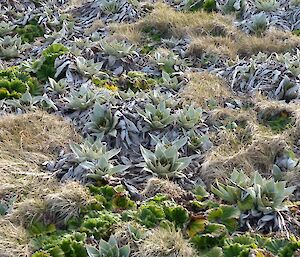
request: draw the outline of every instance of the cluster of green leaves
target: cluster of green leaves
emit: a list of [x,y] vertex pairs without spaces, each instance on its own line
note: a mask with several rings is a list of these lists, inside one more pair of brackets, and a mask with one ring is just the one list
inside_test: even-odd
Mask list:
[[158,195],[153,198],[143,203],[140,207],[137,212],[137,220],[143,225],[149,228],[154,227],[160,224],[172,222],[176,227],[182,227],[188,222],[189,218],[189,214],[187,210],[183,207],[177,204],[173,201],[169,200],[163,195]]
[[55,66],[54,68],[55,59],[60,56],[68,52],[68,48],[61,44],[55,43],[51,44],[48,48],[43,51],[42,56],[39,60],[35,61],[32,66],[32,70],[36,72],[36,74],[37,78],[41,81],[47,81],[49,77],[54,78],[56,71]]
[[[157,42],[161,42],[161,39],[164,37],[162,32],[159,31],[154,28],[156,27],[149,26],[145,26],[142,30],[142,32],[146,34],[149,38],[152,41]],[[150,48],[149,51],[153,50],[151,46]]]
[[290,127],[294,124],[293,123],[291,116],[288,112],[284,111],[282,111],[277,114],[269,117],[265,120],[266,125],[268,125],[271,129],[273,131],[276,133],[277,133],[281,132]]
[[99,87],[103,87],[113,91],[118,91],[116,90],[120,89],[125,91],[130,90],[134,92],[148,90],[154,87],[157,83],[157,81],[153,78],[152,78],[147,74],[143,72],[137,71],[130,71],[126,74],[124,73],[119,77],[109,76],[111,77],[102,79],[95,76],[92,80],[95,85]]
[[[271,213],[275,211],[279,211],[285,208],[284,200],[293,193],[296,187],[286,187],[286,182],[284,181],[276,182],[273,178],[269,179],[265,179],[256,171],[252,178],[250,178],[245,174],[241,171],[235,170],[231,175],[227,185],[223,185],[217,181],[216,183],[216,187],[212,186],[212,192],[219,197],[225,201],[232,204],[237,204],[238,208],[242,211],[252,210],[254,209],[262,212],[267,214]],[[233,185],[229,185],[231,181]]]
[[[195,199],[190,202],[190,206],[197,215],[192,215],[186,208],[163,195],[159,194],[145,201],[137,208],[135,203],[130,199],[127,191],[122,186],[114,187],[108,185],[102,186],[89,185],[89,190],[95,201],[82,211],[83,215],[73,228],[68,227],[69,231],[56,231],[55,226],[36,224],[30,228],[30,233],[35,237],[33,241],[36,251],[33,257],[84,256],[119,256],[123,252],[129,255],[129,247],[119,248],[117,242],[112,236],[114,227],[123,220],[135,220],[149,229],[158,226],[166,227],[174,226],[185,231],[193,245],[202,256],[227,257],[246,257],[253,253],[259,253],[261,257],[273,254],[282,257],[291,257],[300,247],[300,243],[296,238],[284,239],[275,239],[252,234],[234,235],[239,226],[240,210],[235,206],[221,204],[211,198],[201,186],[194,191]],[[84,245],[88,236],[101,240],[97,248]],[[234,180],[243,179],[247,183],[247,179],[241,175]],[[115,254],[119,251],[119,255]]]
[[57,233],[49,236],[42,236],[38,237],[33,241],[34,243],[35,249],[40,249],[31,256],[35,257],[47,257],[45,256],[54,257],[87,257],[87,252],[85,248],[85,244],[84,243],[86,239],[86,235],[83,233],[74,232],[69,234],[61,234]]
[[110,212],[108,211],[90,211],[83,219],[83,221],[79,229],[80,231],[85,233],[89,236],[93,236],[97,239],[101,239],[102,238],[107,239],[111,235],[113,228],[113,226],[120,222],[121,221],[120,216],[119,214]]
[[125,75],[124,73],[121,79],[122,83],[123,81],[122,85],[124,88],[124,90],[126,90],[130,89],[134,92],[142,90],[148,90],[155,86],[156,84],[156,80],[150,77],[149,76],[149,75],[143,72],[135,71],[130,71]]
[[35,78],[31,77],[29,73],[21,71],[17,68],[16,67],[12,67],[5,70],[0,70],[0,99],[6,99],[19,98],[27,91],[28,91],[33,95],[40,95],[42,92],[42,88],[38,82]]
[[295,251],[299,249],[300,245],[299,241],[296,240],[296,238],[284,239],[275,239],[258,235],[248,234],[243,234],[225,238],[221,243],[217,244],[210,249],[204,250],[199,251],[205,255],[203,256],[226,257],[245,257],[252,256],[251,254],[255,254],[254,256],[258,256],[265,257],[269,256],[290,257],[294,256]]
[[43,36],[45,31],[44,31],[43,27],[40,26],[36,20],[33,20],[29,22],[26,25],[15,28],[15,32],[21,37],[22,43],[30,43],[34,42],[35,38]]
[[196,0],[189,0],[187,4],[186,5],[186,9],[193,12],[194,11],[203,10],[207,12],[210,12],[217,11],[216,2],[215,0],[200,0],[202,1]]
[[292,33],[297,36],[300,36],[300,29],[295,29],[297,30],[293,30]]
[[100,187],[95,186],[90,184],[89,189],[91,193],[97,201],[96,206],[92,203],[92,208],[97,209],[99,208],[108,210],[113,211],[127,210],[132,209],[136,207],[135,203],[130,199],[127,192],[124,188],[120,186],[116,187],[108,186],[108,185]]
[[[209,209],[209,214],[207,218],[203,216],[197,216],[193,217],[187,227],[187,231],[192,243],[202,256],[225,257],[248,257],[251,252],[259,253],[257,256],[265,257],[271,254],[282,257],[293,257],[296,250],[300,249],[300,243],[294,236],[289,239],[279,239],[281,238],[274,239],[270,237],[251,234],[248,233],[229,236],[231,231],[233,233],[231,221],[228,224],[227,221],[235,219],[238,213],[234,214],[234,207],[230,206],[225,206],[228,210],[218,221],[217,216],[221,214],[220,210],[218,209],[219,214],[215,217],[215,210],[213,211],[214,216]],[[224,218],[228,220],[224,223]],[[224,210],[224,206],[220,208]],[[223,222],[225,225],[219,223]]]

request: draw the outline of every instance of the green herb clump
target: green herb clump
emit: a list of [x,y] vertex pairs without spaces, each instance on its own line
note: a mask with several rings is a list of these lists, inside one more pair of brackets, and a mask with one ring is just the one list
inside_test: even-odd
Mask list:
[[97,201],[98,206],[100,205],[102,209],[117,211],[122,210],[126,210],[135,208],[135,203],[131,200],[130,199],[128,194],[124,189],[124,188],[120,186],[115,188],[111,186],[107,185],[106,186],[98,187],[90,184],[89,188],[91,193]]
[[142,204],[137,213],[137,217],[139,222],[149,228],[153,227],[159,224],[162,224],[166,222],[171,222],[177,227],[183,227],[187,223],[189,219],[189,215],[187,210],[183,207],[177,204],[173,201],[169,200],[163,195],[157,195],[152,199]]
[[113,228],[113,226],[120,222],[121,220],[118,214],[106,211],[92,211],[85,217],[84,218],[80,228],[80,231],[85,233],[90,236],[94,236],[96,239],[105,238],[103,239],[108,239],[112,232]]
[[47,48],[47,49],[43,51],[41,59],[33,63],[33,69],[34,71],[35,69],[37,78],[41,81],[47,81],[49,77],[54,79],[56,71],[56,70],[54,66],[55,60],[58,57],[68,52],[68,48],[61,44],[57,44],[55,43],[51,45]]
[[34,42],[35,38],[43,36],[45,32],[43,28],[43,27],[40,26],[36,20],[33,20],[24,26],[20,26],[15,29],[16,33],[21,37],[22,43],[30,43]]
[[39,84],[37,80],[35,78],[31,77],[29,73],[21,71],[16,67],[12,67],[5,70],[0,70],[0,99],[5,99],[20,98],[27,90],[33,95],[40,95],[42,92],[42,88]]
[[82,233],[75,232],[71,234],[62,234],[64,235],[55,234],[48,236],[41,236],[33,240],[34,248],[39,250],[31,256],[38,257],[49,257],[47,256],[56,257],[62,257],[66,256],[71,257],[87,257],[87,252],[84,243],[86,239],[86,234]]
[[217,10],[216,3],[216,1],[214,0],[200,0],[202,1],[189,0],[187,4],[186,3],[186,8],[189,12],[190,11],[194,12],[199,10],[203,10],[207,12],[212,12]]

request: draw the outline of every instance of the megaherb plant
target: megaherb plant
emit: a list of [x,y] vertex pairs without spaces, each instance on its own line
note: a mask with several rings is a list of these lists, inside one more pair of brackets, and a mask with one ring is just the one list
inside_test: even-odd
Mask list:
[[144,108],[144,111],[140,109],[137,109],[138,112],[140,116],[142,116],[144,120],[148,123],[151,129],[161,129],[166,127],[172,123],[173,123],[174,119],[174,115],[171,114],[171,109],[166,107],[166,101],[162,101],[156,106],[150,103],[147,103]]
[[203,150],[207,150],[212,147],[212,143],[209,139],[208,136],[202,135],[195,131],[196,130],[190,129],[186,134],[188,138],[188,144],[187,144],[189,149],[196,151],[200,149]]
[[266,14],[263,12],[262,12],[255,15],[251,18],[251,22],[249,26],[249,28],[251,31],[253,33],[259,36],[262,36],[265,31],[267,30],[268,26],[268,22]]
[[230,179],[228,180],[229,184],[227,185],[222,184],[217,181],[216,186],[212,186],[212,192],[225,201],[231,204],[236,204],[239,209],[242,212],[241,217],[241,226],[251,226],[251,219],[257,219],[257,230],[264,229],[268,230],[269,226],[274,230],[285,227],[285,222],[281,214],[282,211],[286,211],[287,207],[284,202],[294,191],[296,187],[286,187],[286,181],[280,181],[276,182],[273,178],[269,179],[265,179],[256,171],[251,179],[241,171],[239,172],[235,170],[231,175]]
[[115,237],[114,236],[110,236],[109,240],[107,242],[101,239],[99,243],[98,249],[92,246],[86,246],[87,252],[89,257],[129,257],[130,251],[130,247],[128,246],[124,246],[119,248],[118,243]]
[[129,165],[114,165],[112,162],[111,158],[112,158],[117,155],[120,151],[120,149],[113,149],[109,151],[102,154],[96,161],[92,162],[88,161],[81,163],[81,166],[91,171],[92,173],[87,174],[87,177],[97,181],[98,180],[107,175],[111,175],[122,172],[129,168],[131,166]]
[[93,105],[96,99],[96,93],[86,84],[82,84],[79,90],[78,91],[71,89],[70,96],[64,98],[68,102],[66,106],[70,109],[77,110],[84,110]]
[[14,37],[8,36],[0,37],[0,57],[7,59],[18,57],[20,54],[25,48],[24,44],[23,46],[22,44],[22,40],[16,34]]
[[290,53],[287,53],[283,55],[278,55],[277,59],[285,64],[286,67],[292,75],[296,77],[300,75],[300,51],[298,48],[297,51],[295,55],[291,55]]
[[110,14],[114,14],[118,12],[120,10],[122,2],[121,0],[102,0],[100,6],[101,11],[108,15]]
[[113,66],[116,62],[118,60],[126,57],[130,55],[138,55],[138,53],[137,52],[133,50],[133,45],[130,45],[125,42],[115,40],[111,41],[105,40],[100,40],[99,42],[100,46],[104,53],[105,54],[107,55],[108,60],[108,64],[109,66]]
[[154,55],[154,59],[156,64],[160,67],[161,70],[166,72],[168,73],[172,73],[176,70],[174,70],[174,66],[177,64],[179,64],[179,57],[172,52],[166,51],[156,51]]
[[58,81],[53,80],[55,79],[49,78],[49,90],[58,94],[63,94],[61,93],[65,92],[67,85],[67,83],[65,79],[62,79]]
[[194,105],[190,105],[189,107],[186,107],[181,110],[180,111],[177,120],[179,125],[188,130],[193,128],[198,124],[200,123],[202,114],[202,109],[200,108],[195,108]]
[[141,152],[145,162],[143,165],[145,170],[157,176],[162,177],[169,178],[181,176],[183,175],[182,172],[190,163],[192,161],[192,157],[179,157],[179,149],[183,147],[187,142],[187,138],[183,138],[175,140],[174,142],[169,142],[166,138],[161,141],[154,137],[153,137],[156,144],[154,152],[145,148],[141,145]]
[[90,78],[94,75],[98,74],[100,71],[103,65],[103,63],[102,62],[96,63],[92,60],[88,60],[83,57],[80,56],[75,59],[78,72],[82,75],[87,77]]
[[217,7],[225,14],[229,14],[233,12],[237,12],[239,16],[242,15],[245,10],[246,5],[246,1],[244,0],[228,0],[222,5],[218,4],[218,1],[217,3]]
[[84,168],[92,172],[86,175],[88,176],[86,177],[96,180],[102,179],[101,178],[106,175],[112,175],[124,171],[130,167],[126,165],[114,165],[111,159],[119,153],[121,149],[114,149],[107,151],[105,144],[101,142],[102,137],[98,138],[94,141],[90,136],[85,140],[83,144],[78,144],[74,143],[70,144],[70,147],[73,152],[76,161]]
[[169,73],[163,70],[162,72],[162,76],[160,85],[169,89],[178,90],[183,86],[184,81],[179,82],[178,78],[175,76],[170,75]]
[[43,89],[35,78],[31,77],[29,73],[20,71],[17,67],[13,67],[5,70],[0,70],[0,99],[6,99],[19,98],[27,91],[28,91],[33,95],[39,95],[41,94]]
[[117,126],[119,118],[116,114],[112,114],[111,109],[106,106],[101,104],[97,102],[98,103],[95,103],[93,111],[90,115],[90,120],[91,121],[86,124],[86,129],[91,132],[97,135],[102,134],[109,135],[115,137],[117,134],[116,126]]
[[46,110],[50,109],[57,110],[57,108],[55,104],[47,95],[39,96],[33,96],[28,92],[30,91],[26,91],[19,99],[9,99],[5,101],[5,105],[6,104],[15,108],[16,109],[18,108],[24,110],[33,110],[38,108],[39,107]]
[[16,25],[14,25],[10,22],[2,21],[0,23],[0,37],[1,37],[7,34],[12,31],[16,28]]
[[266,11],[269,12],[274,11],[279,8],[280,4],[280,3],[276,1],[278,0],[256,0],[255,3],[256,6],[258,10],[262,11]]
[[161,92],[161,91],[158,87],[157,89],[151,90],[147,95],[147,96],[151,101],[153,104],[157,106],[158,105],[162,102],[165,102],[167,108],[174,108],[178,105],[179,101],[178,99],[174,99],[172,93],[168,92]]
[[107,152],[106,145],[101,141],[102,139],[103,138],[99,137],[95,140],[91,137],[87,137],[83,143],[82,144],[72,143],[71,142],[70,147],[75,157],[75,160],[79,163],[83,163],[81,162],[96,160],[100,158],[103,154]]

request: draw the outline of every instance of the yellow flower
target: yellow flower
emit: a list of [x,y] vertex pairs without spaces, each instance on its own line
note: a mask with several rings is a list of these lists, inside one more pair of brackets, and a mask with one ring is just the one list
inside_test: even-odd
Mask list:
[[118,87],[112,84],[106,83],[105,83],[104,87],[107,89],[115,92],[118,91]]

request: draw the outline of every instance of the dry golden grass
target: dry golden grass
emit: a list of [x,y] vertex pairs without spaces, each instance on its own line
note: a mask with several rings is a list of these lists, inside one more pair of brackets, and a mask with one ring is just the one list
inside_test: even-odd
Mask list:
[[269,54],[274,52],[278,53],[282,53],[287,52],[297,47],[299,47],[300,43],[300,37],[293,35],[292,33],[274,29],[270,29],[263,37],[249,36],[241,34],[239,38],[235,42],[235,46],[238,48],[237,53],[241,56],[249,56],[260,52],[269,53]]
[[[188,49],[189,55],[200,56],[204,53],[215,54],[233,59],[238,55],[242,57],[247,57],[260,52],[270,53],[275,52],[279,53],[286,52],[300,45],[300,38],[289,32],[280,31],[275,29],[270,30],[262,37],[253,36],[246,34],[234,27],[232,16],[225,16],[218,13],[208,13],[199,11],[191,13],[187,12],[179,12],[164,4],[157,4],[152,12],[139,22],[133,25],[128,25],[124,26],[124,30],[130,26],[134,30],[143,30],[151,27],[164,37],[169,37],[173,36],[179,38],[186,36],[190,36],[192,40]],[[121,25],[117,31],[121,33],[123,29]]]
[[198,36],[192,37],[192,41],[188,49],[189,54],[200,57],[204,53],[214,54],[218,55],[222,57],[228,57],[234,60],[238,54],[241,57],[248,57],[255,54],[262,52],[269,54],[275,52],[279,53],[283,53],[295,48],[300,45],[300,41],[299,37],[295,36],[290,33],[272,29],[266,33],[263,37],[252,36],[236,30],[234,36]]
[[71,125],[63,121],[63,119],[57,116],[38,111],[39,112],[30,113],[18,116],[10,115],[6,117],[2,117],[0,123],[0,149],[10,151],[11,149],[16,157],[16,153],[22,157],[26,156],[28,152],[38,154],[36,155],[43,154],[49,157],[57,153],[58,150],[66,146],[70,140],[78,140],[78,137]]
[[103,28],[105,26],[104,22],[100,19],[95,19],[97,20],[94,20],[92,24],[91,24],[89,28],[85,29],[85,32],[84,32],[86,36],[90,36],[91,34],[95,32],[99,29]]
[[[120,246],[129,245],[130,247],[131,253],[137,252],[138,250],[138,246],[137,242],[133,239],[132,232],[130,231],[130,227],[132,227],[138,229],[143,235],[146,231],[146,228],[135,221],[128,221],[130,222],[125,222],[117,223],[115,227],[114,228],[113,234]],[[136,256],[132,254],[131,256]]]
[[228,57],[232,59],[235,59],[237,54],[236,44],[235,43],[231,38],[227,37],[223,37],[219,36],[215,37],[209,36],[200,36],[202,37],[196,36],[198,37],[193,37],[192,40],[191,44],[189,45],[188,52],[190,55],[200,57],[205,53],[216,55],[223,57]]
[[141,43],[142,41],[142,35],[141,31],[131,24],[127,24],[125,23],[123,24],[115,23],[109,25],[110,31],[111,29],[112,34],[110,37],[110,38],[118,40],[125,40],[129,42],[134,44]]
[[10,193],[15,193],[17,198],[13,213],[0,221],[0,256],[10,253],[6,256],[29,256],[29,252],[25,232],[19,225],[21,224],[26,225],[32,220],[43,216],[45,208],[45,204],[41,199],[47,195],[61,190],[58,181],[54,178],[41,170],[41,165],[44,161],[52,159],[62,149],[68,146],[69,141],[79,141],[79,137],[75,132],[72,126],[61,118],[39,111],[22,115],[9,115],[1,118],[0,125],[0,197]]
[[50,194],[45,197],[45,204],[46,208],[47,216],[53,223],[60,225],[65,225],[72,218],[77,218],[80,214],[80,210],[89,204],[93,200],[87,189],[78,183],[76,182],[70,182],[69,184],[63,185],[61,189],[54,193]]
[[51,192],[45,196],[41,195],[40,197],[36,196],[33,198],[27,199],[22,202],[16,204],[14,209],[12,213],[8,215],[9,220],[15,224],[19,224],[27,228],[32,222],[37,221],[41,221],[47,224],[55,224],[59,226],[63,226],[67,223],[69,219],[80,216],[80,209],[89,204],[92,200],[92,198],[85,188],[76,182],[71,182],[67,184],[61,184]]
[[166,229],[159,227],[160,228],[153,229],[151,234],[141,242],[139,246],[139,250],[136,256],[143,257],[154,257],[152,256],[161,257],[196,257],[197,255],[195,251],[189,242],[185,240],[181,231],[177,231],[174,229]]
[[223,107],[225,102],[230,99],[233,95],[229,88],[224,81],[215,75],[211,73],[207,72],[203,72],[201,73],[192,73],[188,74],[190,81],[185,87],[182,93],[182,97],[187,101],[195,102],[199,106],[204,108],[208,108],[209,102],[213,101],[217,107]]
[[0,256],[3,257],[27,257],[31,256],[30,251],[29,237],[26,232],[26,231],[23,227],[14,225],[9,221],[5,219],[1,218],[0,219]]
[[[251,144],[247,147],[243,147],[236,153],[228,154],[231,152],[227,150],[228,155],[226,157],[223,151],[217,150],[214,151],[207,156],[203,164],[200,172],[203,179],[209,184],[216,178],[220,179],[225,178],[232,172],[234,168],[243,170],[246,174],[250,175],[254,171],[258,171],[262,174],[269,174],[272,169],[276,156],[285,149],[289,148],[288,147],[283,136],[266,136],[256,135],[256,137]],[[224,147],[226,147],[226,142]]]
[[229,16],[226,16],[214,13],[208,13],[199,11],[197,12],[177,12],[172,8],[164,4],[157,4],[152,12],[137,24],[138,28],[142,29],[147,28],[154,28],[158,31],[165,36],[169,36],[181,37],[187,35],[225,35],[223,36],[230,34],[236,29],[232,26],[233,18]]
[[46,174],[40,171],[42,163],[47,160],[51,160],[59,150],[67,146],[70,141],[78,141],[79,138],[72,127],[57,116],[47,114],[43,112],[36,112],[17,116],[11,115],[2,118],[0,122],[0,178],[2,182],[0,188],[0,194],[7,190],[16,192],[21,200],[21,194],[28,194],[32,196],[37,195],[46,194],[52,191],[57,185],[56,181]]
[[149,198],[153,197],[157,194],[160,193],[165,195],[172,199],[179,199],[183,196],[185,195],[185,191],[179,186],[173,182],[166,180],[155,178],[151,178],[148,182],[143,192],[142,193],[145,197]]
[[[256,170],[263,174],[269,175],[271,171],[277,155],[287,150],[292,149],[292,145],[299,141],[300,137],[299,130],[300,105],[291,103],[287,104],[276,101],[268,101],[262,98],[254,99],[254,109],[245,111],[236,110],[220,109],[213,111],[207,122],[213,125],[219,126],[234,121],[238,124],[243,124],[242,128],[237,127],[235,130],[225,129],[212,134],[211,139],[216,147],[207,155],[200,171],[201,177],[209,184],[216,178],[222,179],[229,175],[234,168],[242,169],[249,175]],[[289,113],[294,121],[295,125],[287,128],[280,133],[273,132],[269,126],[263,124],[265,119],[282,111]],[[290,180],[295,179],[291,174]]]

